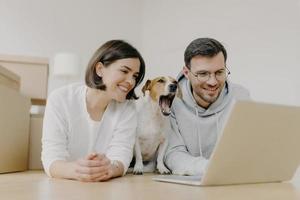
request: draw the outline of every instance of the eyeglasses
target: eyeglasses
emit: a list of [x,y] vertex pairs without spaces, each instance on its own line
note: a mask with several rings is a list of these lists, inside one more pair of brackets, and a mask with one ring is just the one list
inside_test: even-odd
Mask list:
[[198,81],[205,82],[209,80],[211,78],[212,74],[215,74],[214,75],[216,79],[216,80],[221,81],[227,80],[226,79],[231,73],[226,66],[224,69],[221,69],[213,73],[209,72],[210,71],[200,71],[196,73],[194,73],[190,70],[189,70],[192,75],[198,79]]

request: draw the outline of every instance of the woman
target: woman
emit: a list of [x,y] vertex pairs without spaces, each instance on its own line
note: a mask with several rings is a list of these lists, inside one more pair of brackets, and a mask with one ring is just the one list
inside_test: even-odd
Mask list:
[[86,85],[80,84],[75,84],[61,88],[53,92],[48,99],[44,118],[42,144],[42,160],[45,171],[50,177],[72,179],[83,181],[104,181],[116,177],[121,176],[125,174],[132,158],[137,122],[134,102],[129,99],[137,99],[134,91],[135,87],[142,82],[145,72],[145,66],[144,61],[139,52],[129,44],[121,40],[111,40],[102,45],[95,53],[91,59],[86,70],[85,81]]

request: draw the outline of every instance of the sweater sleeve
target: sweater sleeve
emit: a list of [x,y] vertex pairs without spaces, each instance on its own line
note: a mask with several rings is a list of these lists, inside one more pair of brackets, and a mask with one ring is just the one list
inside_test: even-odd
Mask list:
[[48,98],[44,117],[43,126],[42,146],[42,150],[41,157],[45,172],[49,176],[51,176],[50,171],[50,167],[53,162],[57,160],[66,160],[69,155],[67,148],[67,124],[63,106],[64,102],[59,102],[59,93],[55,92]]
[[170,118],[171,122],[171,131],[169,135],[169,141],[168,146],[165,157],[165,162],[168,167],[172,172],[173,174],[186,175],[202,175],[207,165],[208,161],[208,160],[203,157],[195,157],[191,155],[188,151],[179,129],[178,126],[176,119],[176,117],[173,112]]
[[136,110],[134,105],[133,102],[127,102],[129,103],[124,106],[126,107],[120,116],[119,121],[114,129],[113,134],[112,140],[106,152],[106,156],[111,160],[116,160],[121,162],[124,166],[124,171],[123,175],[125,174],[127,170],[132,159],[133,153],[133,149],[135,141],[136,130],[137,124]]

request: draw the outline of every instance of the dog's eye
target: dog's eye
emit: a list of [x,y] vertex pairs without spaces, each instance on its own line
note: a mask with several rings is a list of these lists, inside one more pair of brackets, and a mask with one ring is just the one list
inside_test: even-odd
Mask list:
[[161,79],[159,79],[158,82],[161,83],[165,83],[165,80]]

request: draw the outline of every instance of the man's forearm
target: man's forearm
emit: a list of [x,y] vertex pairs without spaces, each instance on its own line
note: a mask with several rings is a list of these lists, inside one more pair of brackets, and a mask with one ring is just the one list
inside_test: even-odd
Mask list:
[[171,152],[166,159],[166,163],[169,168],[171,169],[173,174],[184,175],[201,175],[204,171],[208,162],[208,160],[202,157],[194,157],[186,153],[182,152]]

